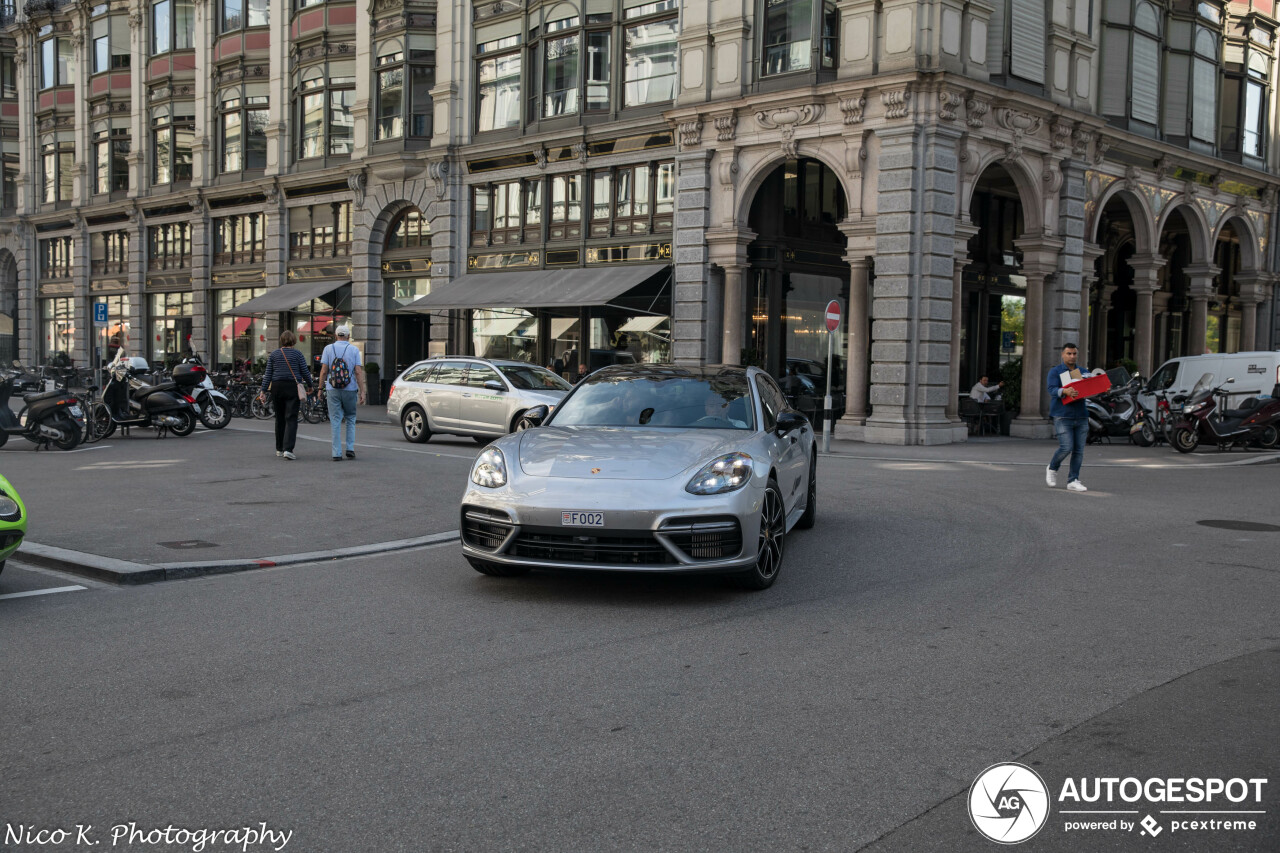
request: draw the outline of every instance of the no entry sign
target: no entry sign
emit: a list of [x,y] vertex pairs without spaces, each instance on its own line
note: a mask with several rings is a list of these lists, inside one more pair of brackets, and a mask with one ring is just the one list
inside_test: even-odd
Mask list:
[[825,311],[826,323],[826,327],[829,332],[833,332],[839,327],[841,318],[841,307],[838,301],[833,300],[828,303]]

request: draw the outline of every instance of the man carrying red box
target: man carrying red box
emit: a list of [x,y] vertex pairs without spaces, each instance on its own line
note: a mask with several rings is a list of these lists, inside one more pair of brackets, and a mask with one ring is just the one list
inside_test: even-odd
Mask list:
[[1057,486],[1057,472],[1063,460],[1069,455],[1070,461],[1067,490],[1084,493],[1087,489],[1079,480],[1085,446],[1088,434],[1088,414],[1083,402],[1084,396],[1092,396],[1092,391],[1084,395],[1070,384],[1084,378],[1088,370],[1077,365],[1078,351],[1075,343],[1066,343],[1062,350],[1062,362],[1049,370],[1046,383],[1050,399],[1050,413],[1059,445],[1046,470],[1046,484],[1051,487]]

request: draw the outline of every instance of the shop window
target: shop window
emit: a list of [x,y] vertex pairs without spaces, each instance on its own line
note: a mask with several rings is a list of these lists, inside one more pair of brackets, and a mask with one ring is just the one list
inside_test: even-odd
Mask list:
[[215,363],[218,370],[239,372],[245,369],[256,372],[264,370],[267,357],[274,348],[279,334],[274,323],[263,318],[235,316],[227,313],[240,305],[267,292],[265,287],[216,290],[213,294],[217,335],[215,342]]
[[264,249],[267,218],[265,214],[251,213],[219,218],[214,220],[214,265],[249,264],[262,263],[265,258]]
[[39,240],[40,258],[40,276],[41,280],[52,279],[63,279],[70,278],[72,274],[73,250],[74,242],[72,236],[64,236]]
[[192,226],[185,221],[148,227],[148,270],[182,270],[191,268],[192,238]]
[[91,275],[124,275],[128,274],[129,236],[126,231],[111,231],[107,232],[96,232],[90,235]]
[[393,39],[379,45],[376,61],[377,114],[376,139],[380,140],[405,137],[430,137],[432,133],[432,100],[430,92],[435,83],[435,34],[411,34],[407,36],[408,52],[402,39]]
[[309,66],[294,74],[294,98],[298,128],[295,142],[298,160],[331,156],[348,156],[352,153],[354,122],[351,112],[354,103],[355,61],[336,61]]
[[129,170],[127,158],[130,151],[130,133],[127,119],[114,119],[95,122],[92,129],[94,155],[93,170],[94,192],[100,194],[127,190],[129,186]]
[[99,357],[106,363],[110,356],[111,339],[116,336],[127,352],[130,340],[131,324],[130,315],[131,301],[127,293],[119,295],[93,295],[91,302],[102,302],[106,304],[108,321],[105,325],[97,326],[93,330]]
[[55,134],[49,134],[42,138],[41,151],[41,159],[43,194],[43,203],[69,202],[73,199],[74,181],[74,142],[73,133],[69,131],[60,131]]
[[674,207],[674,163],[641,164],[594,172],[592,178],[591,236],[634,235],[671,230]]
[[260,27],[269,25],[269,0],[221,0],[222,18],[221,32],[225,33],[247,27]]
[[153,108],[151,119],[152,163],[152,183],[158,185],[190,181],[192,174],[192,151],[194,140],[194,102],[175,102]]
[[521,82],[521,59],[519,35],[515,35],[481,44],[477,48],[477,132],[519,127],[520,122]]
[[151,361],[170,367],[184,358],[191,352],[190,344],[194,319],[194,298],[191,292],[152,294],[150,307],[151,325]]
[[385,249],[429,248],[431,244],[431,236],[430,223],[418,208],[409,208],[397,216],[389,226],[385,245]]
[[289,236],[290,260],[304,260],[318,258],[344,257],[350,255],[351,235],[351,222],[350,201],[289,209],[290,232]]
[[43,330],[42,355],[45,363],[55,363],[65,359],[68,364],[72,353],[76,352],[76,326],[74,306],[74,298],[48,298],[42,299],[41,313]]

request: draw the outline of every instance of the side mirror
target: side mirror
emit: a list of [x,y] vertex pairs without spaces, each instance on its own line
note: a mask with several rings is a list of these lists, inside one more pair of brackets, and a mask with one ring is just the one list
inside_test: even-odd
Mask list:
[[517,424],[517,431],[522,430],[529,429],[541,426],[549,416],[549,408],[545,405],[537,405],[526,410],[520,418]]
[[1224,384],[1234,384],[1236,379],[1232,378],[1228,378]]
[[779,435],[783,435],[802,428],[808,424],[807,420],[800,412],[788,411],[779,414],[777,419],[776,430]]
[[488,390],[499,392],[505,392],[506,388],[501,381],[492,379],[485,382],[483,387]]

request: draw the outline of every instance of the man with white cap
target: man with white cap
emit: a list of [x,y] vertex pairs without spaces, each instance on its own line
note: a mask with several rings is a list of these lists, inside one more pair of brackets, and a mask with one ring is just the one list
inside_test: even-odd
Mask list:
[[331,426],[332,452],[333,461],[342,461],[344,457],[342,431],[345,423],[345,459],[355,460],[354,442],[357,404],[364,404],[366,397],[366,383],[360,350],[350,343],[350,327],[344,323],[335,330],[336,341],[325,347],[321,357],[320,384],[327,394],[327,404]]

